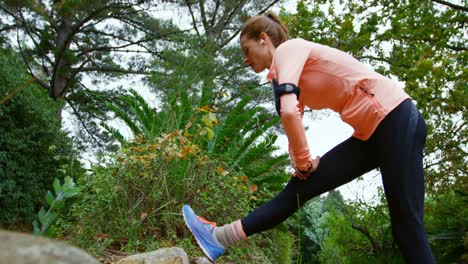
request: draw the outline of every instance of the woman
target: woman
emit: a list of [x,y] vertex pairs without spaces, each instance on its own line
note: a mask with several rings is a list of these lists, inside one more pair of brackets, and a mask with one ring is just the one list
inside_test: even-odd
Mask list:
[[[429,246],[423,224],[424,192],[423,152],[426,136],[426,124],[408,95],[391,80],[371,70],[348,54],[333,48],[300,39],[288,39],[287,29],[275,14],[270,13],[265,16],[256,16],[249,19],[243,27],[240,38],[241,47],[247,64],[257,73],[269,68],[267,77],[273,84],[277,110],[280,115],[289,143],[289,152],[295,172],[285,188],[270,201],[236,222],[220,227],[196,215],[188,205],[183,206],[184,219],[205,254],[213,261],[235,242],[257,233],[273,228],[291,215],[310,199],[347,183],[373,169],[380,168],[384,188],[390,213],[393,235],[407,263],[435,263]],[[302,123],[302,113],[305,106],[314,109],[330,108],[340,114],[342,120],[354,128],[354,134],[320,158],[311,158]]]

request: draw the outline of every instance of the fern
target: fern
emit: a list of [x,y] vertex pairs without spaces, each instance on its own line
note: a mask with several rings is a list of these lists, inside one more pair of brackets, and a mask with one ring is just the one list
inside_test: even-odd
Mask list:
[[102,122],[99,124],[116,139],[120,142],[119,143],[123,145],[127,143],[127,141],[124,136],[120,133],[120,131],[114,128],[107,125],[106,123]]
[[117,117],[124,121],[125,123],[131,130],[135,137],[136,136],[142,134],[141,130],[133,120],[131,116],[126,111],[116,104],[106,104],[107,108],[113,112],[116,116]]
[[155,131],[161,126],[157,121],[156,115],[149,105],[142,96],[138,94],[135,90],[131,89],[130,92],[133,96],[128,96],[121,98],[131,105],[134,110],[135,116],[140,122],[142,127],[149,137],[153,137],[158,134],[160,134]]
[[225,141],[229,141],[233,142],[236,138],[240,137],[241,133],[242,124],[245,124],[253,115],[254,110],[249,110],[245,111],[245,107],[248,103],[250,99],[248,98],[243,98],[229,113],[221,122],[215,131],[214,139],[211,143],[209,147],[209,152],[223,152],[226,147]]

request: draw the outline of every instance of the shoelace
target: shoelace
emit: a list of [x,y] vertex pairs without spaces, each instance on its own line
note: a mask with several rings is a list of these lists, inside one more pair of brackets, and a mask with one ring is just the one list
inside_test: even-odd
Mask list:
[[202,223],[209,224],[211,225],[211,227],[210,231],[215,228],[217,224],[215,222],[211,222],[207,220],[200,216],[197,216],[198,218]]

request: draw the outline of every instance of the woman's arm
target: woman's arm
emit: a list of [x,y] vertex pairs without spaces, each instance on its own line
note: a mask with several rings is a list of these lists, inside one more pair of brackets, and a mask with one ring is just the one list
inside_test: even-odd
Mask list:
[[[294,166],[296,170],[305,172],[311,170],[315,170],[317,166],[311,166],[314,164],[318,165],[318,158],[316,163],[311,157],[302,121],[302,115],[297,96],[293,93],[280,95],[280,108],[281,118],[289,143],[289,153]],[[312,48],[310,43],[301,39],[294,39],[286,42],[279,46],[274,55],[273,61],[276,76],[271,76],[281,85],[287,83],[297,86],[303,70],[304,65],[307,61]]]
[[305,135],[305,131],[302,122],[302,115],[300,111],[297,99],[295,94],[285,94],[280,97],[281,110],[281,119],[288,139],[290,156],[294,167],[299,171],[306,172],[311,169],[315,170],[318,165],[318,158],[315,167],[311,158],[307,140]]

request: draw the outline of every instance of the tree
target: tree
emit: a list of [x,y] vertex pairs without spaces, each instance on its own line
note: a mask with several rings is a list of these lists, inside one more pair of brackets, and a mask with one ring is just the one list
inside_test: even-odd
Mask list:
[[[149,15],[159,3],[155,1],[142,1],[138,0],[126,1],[108,0],[92,1],[88,0],[78,1],[53,1],[49,0],[39,1],[21,1],[1,0],[0,4],[1,34],[13,44],[21,55],[25,67],[34,81],[54,99],[62,99],[66,101],[66,105],[76,118],[81,129],[77,135],[90,145],[105,146],[109,139],[104,136],[97,124],[106,118],[103,105],[122,93],[119,87],[111,89],[113,82],[126,75],[147,75],[150,71],[147,58],[149,54],[158,54],[161,45],[157,43],[168,41],[173,34],[179,33],[179,29],[168,22]],[[56,114],[60,119],[62,110],[60,107]]]
[[[122,87],[112,90],[108,89],[109,78],[130,74],[146,74],[155,72],[161,75],[153,74],[150,82],[158,83],[156,92],[162,101],[166,99],[166,95],[172,92],[173,84],[168,75],[172,76],[173,80],[188,78],[197,78],[198,82],[193,82],[194,93],[202,92],[216,95],[209,104],[227,108],[222,112],[227,112],[241,97],[248,96],[256,99],[254,103],[259,104],[266,100],[264,88],[259,82],[258,78],[248,74],[237,45],[231,45],[232,40],[238,35],[242,20],[248,15],[253,15],[264,12],[279,1],[270,1],[151,1],[44,1],[36,2],[3,0],[0,4],[0,17],[5,25],[0,31],[4,35],[16,29],[15,39],[30,72],[36,76],[35,81],[48,90],[52,97],[65,99],[82,127],[80,134],[101,145],[107,140],[101,133],[96,124],[106,120],[102,105],[109,102],[122,93]],[[192,27],[186,30],[183,25],[177,26],[153,16],[157,6],[185,10],[187,15],[192,21]],[[187,72],[176,71],[180,64],[190,66]],[[93,83],[92,87],[85,87],[89,81]],[[211,65],[205,69],[205,63]]]
[[[157,53],[152,45],[155,41],[167,38],[178,30],[169,23],[164,23],[148,15],[155,4],[138,1],[84,1],[0,1],[0,9],[4,17],[8,17],[13,22],[5,24],[1,31],[5,32],[16,29],[17,43],[30,74],[35,77],[36,82],[46,90],[53,99],[66,98],[69,93],[78,88],[81,80],[87,73],[105,75],[120,73],[131,74],[143,74],[147,71],[139,53]],[[131,58],[127,68],[118,62],[115,53],[137,53],[135,57]],[[44,76],[37,75],[38,71],[42,71]]]
[[289,25],[292,35],[332,46],[350,53],[359,59],[372,65],[379,72],[404,82],[406,91],[416,100],[420,109],[428,124],[428,138],[426,146],[425,167],[429,192],[444,192],[451,186],[460,186],[461,190],[468,188],[465,175],[467,162],[466,143],[467,133],[466,124],[467,116],[465,94],[467,81],[466,60],[467,56],[466,37],[464,26],[466,22],[466,7],[442,1],[415,1],[411,0],[401,1],[345,1],[340,5],[341,11],[337,11],[335,1],[299,1],[296,14],[284,15]]
[[[263,13],[279,2],[278,0],[268,1],[247,1],[243,0],[229,1],[200,1],[171,1],[179,7],[191,20],[191,28],[183,38],[173,39],[172,46],[163,52],[166,60],[154,59],[154,66],[156,73],[150,81],[159,85],[153,85],[159,93],[168,94],[174,91],[176,84],[183,85],[195,95],[211,99],[206,104],[212,106],[216,106],[221,112],[226,113],[242,98],[247,96],[253,98],[250,104],[259,105],[267,101],[271,101],[271,93],[269,89],[265,93],[265,86],[260,84],[260,78],[252,74],[243,60],[236,38],[239,34],[243,22],[247,17]],[[210,93],[214,96],[204,96]]]
[[23,91],[13,98],[0,104],[0,164],[0,206],[2,210],[0,217],[0,224],[30,224],[40,207],[47,190],[51,189],[54,178],[62,179],[64,175],[61,170],[70,176],[78,177],[80,166],[72,147],[72,142],[60,128],[60,124],[54,116],[54,111],[62,107],[62,103],[52,101],[48,96],[38,89],[37,85],[31,83],[27,72],[23,71],[17,54],[9,49],[0,49],[0,94],[4,95],[24,86]]

